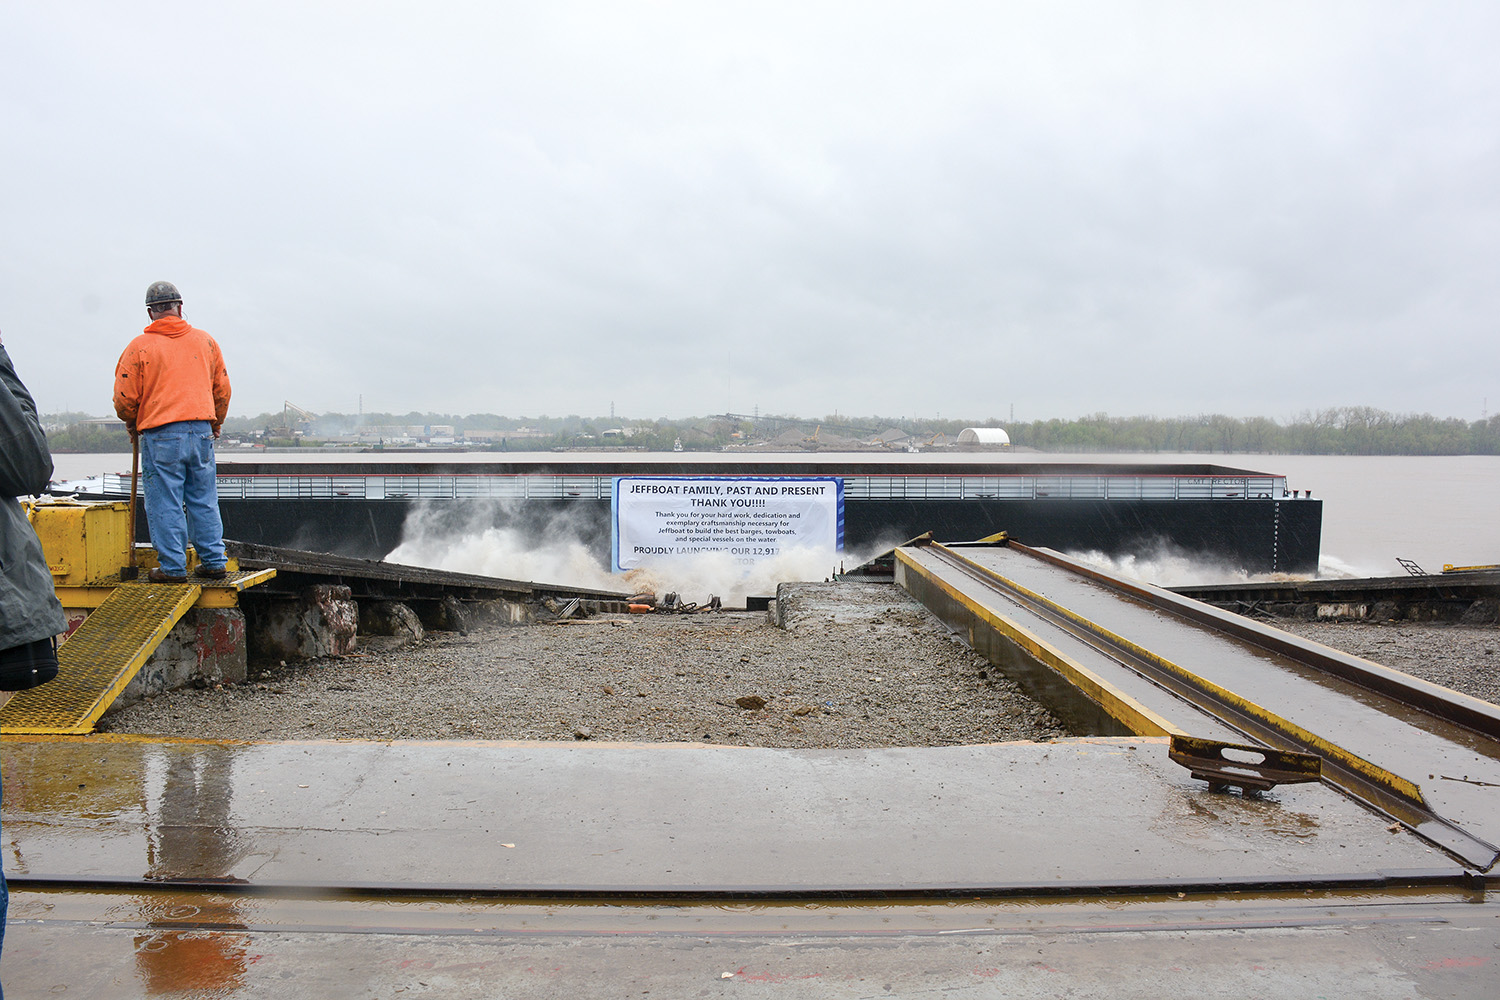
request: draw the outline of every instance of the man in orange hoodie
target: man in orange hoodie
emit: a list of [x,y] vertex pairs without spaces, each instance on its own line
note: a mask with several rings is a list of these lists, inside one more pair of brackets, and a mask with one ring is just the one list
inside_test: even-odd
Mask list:
[[159,565],[148,574],[153,582],[186,582],[186,543],[191,541],[200,562],[194,574],[215,580],[225,577],[226,558],[216,487],[216,467],[213,446],[227,412],[231,389],[219,346],[209,334],[191,326],[182,319],[182,296],[172,283],[163,281],[150,284],[145,299],[151,324],[126,347],[116,368],[114,402],[116,411],[140,447],[149,536],[159,555]]

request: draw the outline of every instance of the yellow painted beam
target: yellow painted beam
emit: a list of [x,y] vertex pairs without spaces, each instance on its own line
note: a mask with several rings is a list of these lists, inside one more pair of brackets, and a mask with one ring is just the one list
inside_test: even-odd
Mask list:
[[1004,577],[990,569],[964,557],[956,550],[935,546],[942,549],[946,555],[1123,649],[1274,730],[1283,733],[1326,758],[1337,762],[1391,793],[1427,807],[1420,789],[1415,783],[1373,763],[1228,689],[1207,680],[1187,669],[1107,629],[1048,598]]
[[1160,737],[1186,734],[1182,728],[1138,701],[1010,618],[980,604],[946,581],[932,574],[904,549],[896,549],[896,557],[908,571],[916,573],[989,627],[1009,639],[1033,658],[1050,668],[1097,704],[1109,715],[1138,735],[1149,737]]
[[[223,580],[210,580],[190,577],[191,581],[200,588],[201,592],[195,607],[219,609],[238,607],[238,594],[251,587],[266,582],[277,575],[274,567],[258,570],[233,572]],[[120,584],[111,583],[91,586],[57,586],[55,591],[59,601],[65,608],[95,609],[101,606]]]

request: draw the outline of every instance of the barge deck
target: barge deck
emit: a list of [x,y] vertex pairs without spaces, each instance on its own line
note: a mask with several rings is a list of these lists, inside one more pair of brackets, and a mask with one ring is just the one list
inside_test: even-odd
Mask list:
[[[1290,487],[1285,476],[1211,464],[1156,462],[1081,463],[979,453],[954,455],[646,453],[541,453],[508,456],[474,455],[369,455],[340,460],[244,461],[225,456],[219,463],[219,497],[227,535],[249,543],[380,560],[396,548],[417,512],[450,532],[511,525],[533,538],[564,531],[583,541],[605,566],[609,563],[613,483],[619,476],[770,477],[837,477],[843,482],[845,550],[864,556],[929,531],[940,541],[963,541],[1003,532],[1030,545],[1116,556],[1183,552],[1255,573],[1315,573],[1319,557],[1323,502]],[[91,496],[129,496],[129,478],[115,475],[90,482]],[[60,484],[58,491],[77,491],[81,484]]]

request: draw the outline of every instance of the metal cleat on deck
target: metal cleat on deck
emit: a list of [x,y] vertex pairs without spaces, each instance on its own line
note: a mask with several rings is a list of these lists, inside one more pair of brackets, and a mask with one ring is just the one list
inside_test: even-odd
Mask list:
[[1245,793],[1257,793],[1269,790],[1277,785],[1318,781],[1321,777],[1321,759],[1318,755],[1277,750],[1246,744],[1237,744],[1173,734],[1170,738],[1169,755],[1171,760],[1189,769],[1193,778],[1208,782],[1211,791],[1222,791],[1231,786],[1238,787]]

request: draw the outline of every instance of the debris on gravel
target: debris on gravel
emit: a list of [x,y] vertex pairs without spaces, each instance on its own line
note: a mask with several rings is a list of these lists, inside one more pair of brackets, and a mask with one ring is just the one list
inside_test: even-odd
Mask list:
[[767,747],[828,748],[933,746],[1058,739],[1069,735],[1059,721],[998,672],[906,593],[891,584],[845,582],[784,587],[780,628],[761,613],[725,611],[690,615],[615,615],[512,627],[479,627],[464,635],[429,631],[421,641],[393,649],[388,641],[354,656],[289,666],[252,664],[248,683],[215,689],[175,691],[104,716],[101,731],[236,740],[347,738],[390,740],[571,740],[710,743]]
[[[1067,737],[1065,726],[970,649],[927,610],[893,584],[842,582],[784,588],[779,628],[759,612],[611,615],[531,625],[478,627],[468,633],[428,632],[419,642],[361,635],[363,651],[349,657],[288,665],[253,665],[246,684],[175,691],[104,716],[100,731],[215,739],[541,740],[715,743],[764,747],[838,748],[954,745]],[[1500,702],[1500,627],[1276,619],[1273,626],[1490,702]]]

